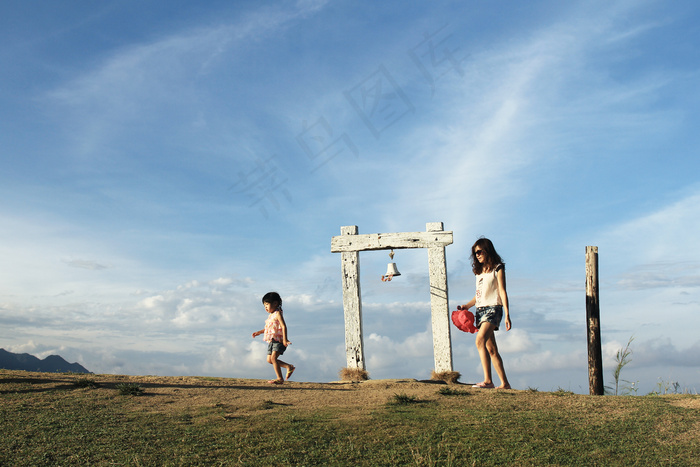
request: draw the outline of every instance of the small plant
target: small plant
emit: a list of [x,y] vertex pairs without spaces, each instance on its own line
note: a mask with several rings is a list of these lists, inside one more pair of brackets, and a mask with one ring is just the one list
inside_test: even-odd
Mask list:
[[[627,383],[631,383],[628,381],[619,379],[622,370],[631,360],[630,356],[632,353],[630,346],[635,336],[631,336],[625,348],[618,349],[615,360],[618,363],[613,371],[613,376],[615,384],[614,389],[614,395],[619,395],[619,385],[620,381]],[[627,395],[635,391],[633,382],[631,387],[626,387],[624,394]],[[612,388],[608,387],[606,388],[612,393]]]
[[120,395],[132,395],[137,396],[142,394],[143,390],[138,383],[119,383],[116,387]]
[[97,388],[100,386],[94,379],[87,378],[85,377],[81,377],[76,379],[73,383],[75,387],[82,388],[88,388],[92,389]]
[[339,371],[339,374],[341,381],[365,381],[369,379],[369,373],[365,370],[357,368],[344,368]]
[[266,400],[261,403],[260,408],[264,410],[268,410],[273,408],[276,405],[274,401],[270,400]]
[[433,370],[431,373],[431,380],[438,381],[443,381],[449,384],[453,384],[457,382],[461,376],[461,373],[454,371],[440,372],[438,373]]
[[671,381],[667,382],[660,378],[657,384],[657,390],[650,393],[650,395],[675,394],[679,394],[680,384],[676,381]]
[[393,398],[391,399],[391,403],[398,405],[406,405],[417,402],[417,398],[414,396],[410,396],[404,393],[400,394],[394,394]]
[[442,386],[438,392],[441,395],[449,396],[456,395],[468,395],[469,393],[465,391],[461,390],[452,389],[451,387],[447,386]]
[[533,393],[538,393],[539,391],[540,390],[536,387],[529,387],[528,386],[527,391]]
[[271,409],[276,407],[277,406],[289,406],[292,404],[283,403],[279,402],[275,402],[271,400],[264,400],[259,406],[260,409],[265,410]]
[[570,395],[574,395],[574,393],[573,391],[564,389],[560,387],[558,387],[558,389],[552,393],[552,394],[560,396]]

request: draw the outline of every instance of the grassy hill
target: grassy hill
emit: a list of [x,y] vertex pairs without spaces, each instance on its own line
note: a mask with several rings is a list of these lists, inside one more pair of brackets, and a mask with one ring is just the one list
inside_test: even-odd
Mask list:
[[265,381],[221,378],[56,374],[0,370],[0,465],[16,466],[67,465],[262,465],[518,465],[700,465],[700,396],[686,395],[622,397],[577,395],[563,391],[555,392],[478,390],[458,384],[450,385],[410,380],[385,380],[356,383],[314,383],[290,382],[282,386],[269,386]]

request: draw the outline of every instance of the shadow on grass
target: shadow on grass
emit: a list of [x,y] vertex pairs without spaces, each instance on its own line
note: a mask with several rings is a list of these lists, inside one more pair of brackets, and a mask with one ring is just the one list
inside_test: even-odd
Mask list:
[[[134,383],[144,389],[170,388],[191,389],[215,389],[279,391],[350,391],[350,389],[337,387],[329,384],[328,387],[313,387],[303,386],[304,383],[292,382],[280,385],[269,385],[265,380],[253,381],[248,385],[242,385],[228,382],[224,379],[207,380],[211,384],[151,382],[144,382],[131,380],[127,377],[118,377],[111,381],[109,377],[101,376],[96,378],[90,378],[101,388],[117,390],[119,385],[126,383]],[[0,372],[0,394],[13,394],[36,393],[63,390],[83,389],[76,383],[80,377],[85,379],[86,375],[82,375],[59,373],[44,377],[29,372],[25,378],[14,373],[6,377]]]

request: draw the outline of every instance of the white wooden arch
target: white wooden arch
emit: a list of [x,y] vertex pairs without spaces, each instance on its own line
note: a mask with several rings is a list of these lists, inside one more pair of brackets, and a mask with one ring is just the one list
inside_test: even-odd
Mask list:
[[452,232],[445,232],[442,222],[426,223],[426,232],[383,233],[359,235],[357,226],[341,226],[341,235],[332,238],[331,252],[336,253],[340,251],[342,266],[343,303],[345,322],[345,337],[347,368],[366,370],[365,363],[362,324],[362,305],[361,300],[359,251],[417,248],[428,248],[431,306],[431,314],[435,369],[436,373],[449,372],[453,371],[450,327],[445,247],[453,242]]

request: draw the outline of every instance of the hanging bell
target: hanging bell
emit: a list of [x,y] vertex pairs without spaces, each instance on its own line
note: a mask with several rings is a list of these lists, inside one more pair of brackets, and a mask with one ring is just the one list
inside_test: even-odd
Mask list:
[[[391,281],[394,276],[398,276],[401,275],[397,268],[396,263],[390,262],[388,265],[387,269],[387,273],[380,279],[383,281]],[[393,260],[394,254],[393,250],[392,249],[389,255],[390,259]]]
[[387,269],[386,276],[399,276],[401,275],[397,268],[396,263],[391,262],[393,263],[389,263]]
[[401,275],[397,268],[396,263],[391,262],[393,263],[389,263],[387,269],[387,273],[380,279],[383,281],[391,281],[393,277]]

